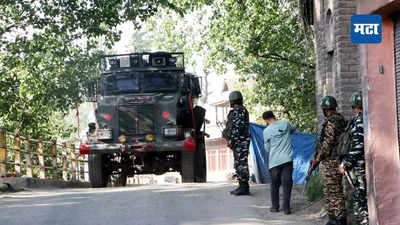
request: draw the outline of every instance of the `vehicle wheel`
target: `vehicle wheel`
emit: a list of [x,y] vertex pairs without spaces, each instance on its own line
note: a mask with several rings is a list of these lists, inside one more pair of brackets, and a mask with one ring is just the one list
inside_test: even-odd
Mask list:
[[194,158],[195,158],[194,165],[194,182],[202,183],[206,183],[207,173],[206,153],[205,145],[204,142],[202,143],[198,143],[195,151]]
[[108,186],[107,185],[108,179],[108,175],[106,174],[104,162],[104,155],[100,154],[91,154],[90,153],[88,162],[89,168],[89,175],[90,183],[93,188],[104,187]]
[[120,178],[120,183],[122,186],[126,186],[127,182],[127,175],[125,174],[121,174],[119,180]]
[[194,182],[194,151],[182,151],[181,158],[181,162],[182,172],[181,170],[182,182],[185,183],[189,183]]
[[127,182],[127,176],[128,175],[120,173],[122,174],[117,174],[111,175],[111,185],[115,187],[124,186],[126,186]]

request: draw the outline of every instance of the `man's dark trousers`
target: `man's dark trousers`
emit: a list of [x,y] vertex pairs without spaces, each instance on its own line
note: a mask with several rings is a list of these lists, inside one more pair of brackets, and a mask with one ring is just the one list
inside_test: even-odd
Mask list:
[[279,209],[279,189],[282,183],[283,189],[283,210],[286,211],[290,211],[290,202],[291,192],[293,184],[292,176],[293,170],[293,162],[291,161],[272,168],[270,169],[271,183],[271,194],[272,208],[275,209]]

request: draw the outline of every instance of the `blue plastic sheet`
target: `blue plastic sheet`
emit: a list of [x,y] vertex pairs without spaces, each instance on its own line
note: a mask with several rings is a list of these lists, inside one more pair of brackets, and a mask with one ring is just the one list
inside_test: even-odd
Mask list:
[[[305,182],[306,175],[312,155],[314,150],[316,139],[316,135],[298,132],[296,132],[291,135],[291,140],[293,148],[294,161],[293,164],[294,168],[293,175],[293,182],[296,184],[304,184]],[[254,160],[255,164],[253,173],[256,177],[257,183],[270,183],[270,177],[268,167],[268,157],[264,148],[263,131],[266,126],[252,123],[251,122],[249,128],[251,140],[250,150]]]

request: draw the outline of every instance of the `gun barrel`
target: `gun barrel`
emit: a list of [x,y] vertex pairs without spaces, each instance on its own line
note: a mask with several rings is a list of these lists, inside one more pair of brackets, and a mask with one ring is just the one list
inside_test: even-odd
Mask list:
[[219,121],[217,121],[216,124],[218,128],[222,133],[223,131],[223,126],[221,122]]
[[350,176],[346,170],[344,173],[347,180],[352,188],[354,189],[354,184]]

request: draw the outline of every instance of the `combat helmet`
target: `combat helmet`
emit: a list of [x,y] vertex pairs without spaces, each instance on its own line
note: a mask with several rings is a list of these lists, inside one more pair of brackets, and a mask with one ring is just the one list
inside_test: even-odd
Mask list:
[[230,101],[234,102],[243,100],[243,97],[240,91],[232,91],[229,96],[229,101]]
[[357,91],[353,93],[350,98],[350,102],[352,107],[355,107],[362,108],[362,95],[361,91]]
[[229,95],[229,100],[231,108],[232,106],[233,108],[235,104],[240,105],[244,104],[243,103],[243,97],[241,93],[242,92],[236,91],[232,91]]
[[321,108],[324,109],[337,109],[335,108],[339,105],[337,105],[337,102],[335,98],[331,96],[325,96],[321,99],[320,104]]

